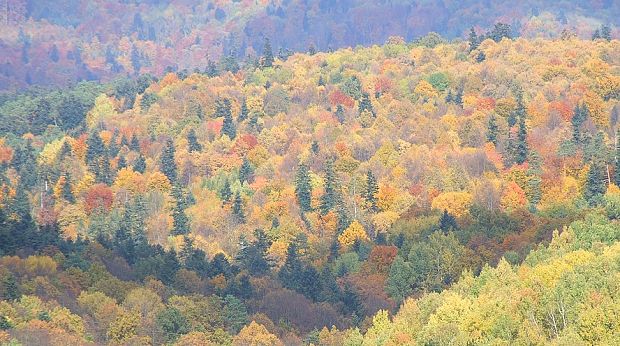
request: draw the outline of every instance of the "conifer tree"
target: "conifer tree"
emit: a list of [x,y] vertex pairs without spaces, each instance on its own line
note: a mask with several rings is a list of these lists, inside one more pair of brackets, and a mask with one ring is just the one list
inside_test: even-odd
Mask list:
[[224,121],[223,120],[223,125],[221,131],[222,135],[227,135],[230,139],[234,139],[236,136],[236,129],[233,120],[232,116],[230,100],[225,98],[223,99],[218,99],[216,102],[216,108],[215,117],[223,117]]
[[13,274],[9,271],[8,275],[5,275],[3,282],[2,281],[3,287],[3,292],[2,299],[10,301],[17,301],[21,296],[21,292],[18,285],[16,280]]
[[250,183],[252,179],[252,175],[254,174],[252,166],[251,167],[250,161],[246,158],[244,158],[241,166],[239,170],[239,180],[242,184],[247,181],[249,183]]
[[218,67],[217,66],[215,62],[210,59],[209,59],[207,63],[207,66],[205,70],[205,74],[209,77],[214,77],[218,75],[219,75]]
[[86,162],[92,167],[96,166],[98,159],[102,157],[106,151],[104,144],[100,137],[99,133],[95,131],[90,134],[87,140]]
[[189,152],[198,152],[202,151],[202,145],[198,142],[196,134],[194,129],[190,129],[188,132],[187,136],[188,146]]
[[272,67],[274,62],[274,58],[272,49],[270,41],[268,38],[265,38],[264,43],[263,49],[262,64],[263,67]]
[[378,183],[376,178],[370,170],[367,173],[366,181],[366,185],[364,193],[364,197],[367,206],[370,211],[375,213],[379,211],[377,204],[377,194],[379,190]]
[[345,120],[344,111],[344,109],[342,105],[338,104],[336,110],[335,114],[340,124],[343,124]]
[[493,143],[497,148],[498,142],[499,128],[497,124],[495,115],[493,113],[489,119],[487,127],[487,141]]
[[175,206],[173,209],[173,228],[172,235],[183,235],[188,234],[190,230],[189,227],[189,220],[185,212],[186,205],[184,201],[183,202],[182,197],[177,199]]
[[325,170],[324,187],[324,192],[321,198],[320,210],[322,215],[326,214],[335,207],[338,201],[338,194],[336,176],[333,165],[334,165],[333,159],[329,159],[326,164]]
[[528,179],[526,195],[533,211],[540,201],[542,197],[542,188],[541,190],[542,180],[541,176],[542,174],[542,159],[540,155],[536,151],[532,150],[529,155],[528,162],[529,167],[527,171]]
[[370,100],[369,94],[364,92],[359,103],[358,108],[359,114],[361,114],[365,111],[371,112],[370,113],[374,116],[376,116],[375,111],[372,104]]
[[610,27],[606,25],[602,25],[600,31],[600,37],[605,40],[607,41],[611,41],[612,38],[611,33],[611,29]]
[[244,99],[241,104],[240,108],[240,112],[237,118],[238,122],[241,122],[247,119],[249,114],[249,109],[248,111],[246,100]]
[[614,173],[614,180],[616,185],[620,187],[620,128],[616,133],[616,144],[615,148]]
[[311,203],[312,189],[310,177],[309,172],[307,165],[302,163],[298,167],[295,179],[295,192],[298,203],[302,212],[308,212],[312,210]]
[[243,207],[243,201],[239,192],[237,192],[234,199],[232,207],[232,211],[238,222],[243,223],[245,223],[245,217]]
[[219,192],[220,193],[220,197],[224,203],[229,202],[232,196],[232,192],[230,183],[227,179],[224,183],[224,184]]
[[71,203],[75,203],[75,198],[72,192],[71,187],[71,181],[69,173],[65,173],[64,178],[64,183],[62,187],[62,196],[67,202]]
[[584,192],[584,197],[592,207],[600,203],[603,195],[605,194],[607,188],[606,179],[605,163],[600,159],[596,159],[590,164],[590,168],[588,172]]
[[573,133],[573,140],[575,144],[579,145],[583,144],[581,129],[582,128],[582,124],[586,121],[589,114],[589,110],[585,104],[581,106],[576,104],[571,121]]
[[177,174],[177,168],[175,160],[175,148],[172,139],[168,139],[160,157],[160,170],[169,180],[172,185],[176,182]]
[[129,149],[138,152],[140,152],[140,144],[137,135],[134,133],[132,136],[129,146]]
[[127,163],[125,157],[121,155],[118,160],[117,165],[117,170],[120,170],[127,167]]
[[517,140],[515,148],[515,157],[514,161],[518,164],[522,164],[527,160],[528,154],[527,130],[524,117],[519,117],[519,125],[517,135]]
[[141,153],[134,163],[133,168],[134,171],[143,174],[146,170],[146,160],[145,158]]
[[447,212],[445,209],[440,219],[439,226],[439,227],[443,232],[447,233],[449,232],[458,230],[458,225],[454,216]]
[[469,37],[468,35],[469,49],[470,52],[478,48],[479,44],[480,44],[478,36],[475,31],[473,27],[470,30]]
[[462,107],[463,105],[463,92],[464,92],[462,87],[458,87],[457,91],[454,98],[454,103],[459,106]]

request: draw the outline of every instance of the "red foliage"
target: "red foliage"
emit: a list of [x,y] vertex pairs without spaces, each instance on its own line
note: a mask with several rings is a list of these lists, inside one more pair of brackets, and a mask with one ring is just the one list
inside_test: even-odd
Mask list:
[[345,106],[343,107],[351,108],[353,107],[355,103],[353,99],[339,90],[335,90],[329,95],[329,99],[332,106],[335,106],[339,104]]
[[383,76],[376,78],[375,85],[375,92],[378,93],[384,93],[388,92],[392,89],[393,85],[393,82],[388,78]]
[[568,103],[564,101],[553,101],[551,102],[550,102],[548,107],[549,113],[555,113],[559,115],[564,121],[568,122],[571,120],[573,113],[572,109]]
[[372,250],[369,256],[368,263],[376,272],[387,273],[398,252],[398,248],[395,246],[375,246]]
[[92,187],[87,191],[85,199],[85,209],[87,213],[91,213],[95,210],[100,209],[107,211],[109,211],[112,206],[113,200],[113,193],[111,189],[107,185],[103,184],[97,184]]

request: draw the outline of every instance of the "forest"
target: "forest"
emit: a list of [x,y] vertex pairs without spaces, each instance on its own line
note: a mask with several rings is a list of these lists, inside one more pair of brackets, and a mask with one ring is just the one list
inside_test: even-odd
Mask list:
[[[278,47],[295,36],[254,37],[252,58],[229,54],[212,59],[190,59],[199,68],[164,68],[164,62],[130,71],[101,66],[107,77],[77,78],[73,69],[49,69],[59,75],[36,86],[13,88],[15,80],[0,80],[8,90],[0,94],[0,345],[538,345],[612,345],[620,342],[620,53],[617,29],[602,22],[587,33],[571,29],[516,27],[511,22],[467,27],[461,34],[417,33],[428,26],[413,22],[404,34],[359,39],[346,36],[308,48],[293,47],[283,54]],[[90,11],[90,1],[56,12],[42,10],[44,1],[21,2],[30,30],[59,28],[71,43],[86,16],[72,11]],[[288,13],[305,2],[285,1],[280,4],[257,2],[241,13],[252,21]],[[125,6],[146,11],[155,7],[182,22],[200,18],[164,10],[172,1],[109,1],[109,12]],[[351,1],[317,2],[319,8],[337,17],[352,8]],[[615,2],[598,1],[602,13],[611,16],[619,9]],[[114,41],[125,29],[121,26],[96,42]],[[213,11],[235,6],[245,1],[220,1]],[[168,35],[172,52],[184,42]],[[31,71],[30,62],[5,71]],[[112,23],[91,12],[93,22]],[[166,50],[151,49],[164,60]],[[14,49],[0,41],[2,52]],[[443,0],[443,7],[458,6]]]
[[408,43],[433,31],[449,39],[463,38],[472,27],[483,31],[500,22],[511,25],[516,33],[525,38],[550,38],[559,36],[563,29],[570,29],[581,38],[589,38],[600,24],[613,26],[620,14],[620,2],[611,0],[520,0],[517,7],[513,2],[494,0],[373,0],[57,0],[0,0],[0,90],[18,90],[32,85],[47,86],[70,86],[81,81],[111,81],[118,77],[135,77],[149,73],[160,77],[167,72],[205,70],[209,64],[216,64],[232,56],[241,61],[251,62],[261,55],[264,38],[270,39],[277,55],[282,59],[296,52],[327,51],[360,45],[382,44],[391,36],[402,36]]

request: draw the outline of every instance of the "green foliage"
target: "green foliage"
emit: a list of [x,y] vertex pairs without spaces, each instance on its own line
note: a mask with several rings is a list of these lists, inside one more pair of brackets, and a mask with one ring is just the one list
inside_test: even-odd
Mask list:
[[360,81],[357,76],[351,76],[345,80],[340,89],[347,95],[351,97],[356,100],[358,100],[362,97],[363,89]]
[[311,201],[312,193],[312,189],[308,167],[303,163],[299,165],[296,173],[295,182],[295,192],[298,203],[302,212],[308,212],[312,210]]
[[160,157],[160,170],[169,180],[173,185],[176,181],[177,177],[177,168],[175,160],[175,148],[174,143],[172,139],[168,139]]
[[450,83],[448,78],[446,74],[441,72],[437,72],[432,74],[427,78],[427,80],[433,87],[435,89],[441,92],[443,92],[448,89]]
[[189,152],[198,152],[202,151],[202,145],[198,142],[196,134],[194,129],[190,129],[187,134],[188,146]]
[[366,182],[366,186],[364,192],[364,197],[366,204],[370,211],[375,212],[375,213],[379,211],[378,204],[377,206],[378,199],[377,201],[377,196],[379,189],[378,183],[376,178],[373,173],[369,170],[367,173]]
[[604,163],[599,160],[596,160],[591,163],[590,168],[587,175],[586,183],[584,189],[584,197],[588,202],[592,206],[598,205],[602,202],[602,198],[605,193],[607,189],[606,177],[606,169]]
[[164,335],[167,342],[173,342],[180,336],[189,332],[190,330],[190,324],[185,317],[178,309],[174,308],[167,308],[161,312],[157,316],[157,323],[163,331]]
[[322,215],[325,215],[337,205],[339,198],[339,192],[336,175],[333,167],[334,163],[331,159],[326,162],[325,170],[324,185],[324,191],[321,197],[320,202],[320,211]]

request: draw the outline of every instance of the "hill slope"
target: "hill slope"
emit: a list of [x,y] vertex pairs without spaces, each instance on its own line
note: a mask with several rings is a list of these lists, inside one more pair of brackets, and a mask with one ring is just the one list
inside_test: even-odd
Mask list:
[[510,24],[514,29],[512,34],[527,37],[558,37],[564,28],[573,31],[583,38],[589,38],[601,24],[617,26],[620,5],[613,1],[521,1],[518,7],[503,1],[369,1],[363,0],[315,1],[95,1],[4,0],[0,7],[0,50],[3,58],[0,62],[0,89],[14,89],[32,85],[67,85],[82,80],[100,79],[106,81],[121,76],[149,73],[161,76],[166,69],[181,70],[206,69],[210,61],[216,62],[232,50],[237,58],[245,60],[247,56],[257,57],[262,51],[264,38],[270,38],[275,50],[285,57],[291,51],[307,51],[312,45],[322,51],[358,45],[382,44],[391,36],[403,36],[409,41],[433,31],[451,39],[465,37],[471,27],[486,29],[498,22]]
[[[106,84],[82,83],[69,90],[32,90],[0,100],[0,168],[0,280],[2,341],[14,338],[24,343],[121,343],[240,344],[261,337],[269,342],[342,344],[343,338],[380,344],[388,339],[397,344],[409,341],[510,342],[534,337],[542,343],[615,340],[618,326],[598,315],[617,313],[613,281],[617,267],[609,266],[609,277],[596,274],[604,260],[616,261],[618,233],[620,167],[616,142],[620,92],[620,47],[617,40],[543,39],[499,39],[446,44],[429,39],[410,44],[393,37],[386,45],[292,56],[285,60],[263,56],[261,65],[213,75],[170,73],[158,80],[148,76]],[[478,301],[510,306],[508,314],[498,315],[494,306],[477,306]],[[593,312],[582,302],[600,302],[600,312]],[[594,271],[591,282],[570,276]],[[404,306],[391,323],[387,318],[404,301]],[[587,327],[588,323],[605,325],[604,330]],[[332,325],[341,331],[317,331]],[[552,235],[570,225],[561,235]]]

